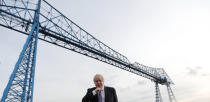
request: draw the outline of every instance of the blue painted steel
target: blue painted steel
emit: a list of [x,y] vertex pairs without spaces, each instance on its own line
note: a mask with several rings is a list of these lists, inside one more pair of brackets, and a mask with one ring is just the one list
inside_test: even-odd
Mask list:
[[34,83],[35,67],[36,61],[37,45],[39,29],[39,20],[40,10],[41,0],[39,0],[37,5],[37,9],[35,13],[34,19],[34,23],[24,46],[22,51],[16,64],[12,74],[11,75],[8,83],[6,88],[5,89],[2,97],[1,102],[33,102],[33,91]]
[[161,94],[159,87],[158,82],[155,82],[155,91],[156,101],[154,102],[163,102]]
[[168,91],[169,101],[172,102],[177,102],[177,101],[173,92],[169,83],[166,83],[167,91]]
[[[34,48],[35,46],[34,50],[35,48],[34,55],[34,60],[32,61],[33,65],[32,70],[33,70],[31,75],[32,79],[32,83],[31,92],[32,96],[31,94],[31,102],[33,102],[33,91],[34,93],[33,89],[34,91],[34,86],[35,72],[36,57],[37,51],[37,46],[38,40],[39,26],[40,11],[41,5],[41,0],[39,0],[38,3],[38,5],[34,20],[36,22],[37,26],[36,25],[37,28],[36,29],[35,40],[36,38],[35,43],[35,44]],[[29,102],[28,100],[27,102]]]
[[[27,87],[28,75],[27,76],[29,69],[29,63],[27,63],[27,66],[25,74],[24,84],[23,91],[22,98],[21,102],[24,102],[25,100],[26,93],[27,91]],[[31,56],[31,55],[32,51],[31,53],[32,49],[32,42],[30,45],[29,56]],[[30,62],[30,57],[28,57],[28,62]],[[29,80],[29,82],[30,82],[30,81]],[[30,85],[29,84],[29,86],[30,86]]]
[[[28,47],[29,48],[31,47],[29,45],[33,42],[31,40],[33,37],[33,33],[35,29],[36,25],[37,24],[34,24],[30,33],[27,39],[22,51],[18,60],[16,64],[12,74],[11,75],[7,86],[5,90],[4,91],[3,96],[1,100],[1,102],[5,102],[8,95],[10,89],[14,80],[16,75],[17,75],[17,72],[19,68],[19,66],[21,63],[23,59],[23,57],[27,56],[25,54],[25,53]],[[20,71],[18,74],[21,73]]]

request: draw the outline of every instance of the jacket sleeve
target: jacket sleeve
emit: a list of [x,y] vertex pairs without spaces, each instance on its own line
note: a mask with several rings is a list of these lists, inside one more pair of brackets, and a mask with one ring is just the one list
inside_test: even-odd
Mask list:
[[114,96],[114,102],[118,102],[118,100],[116,92],[114,88],[113,89],[114,94],[113,92]]
[[86,95],[83,97],[82,102],[90,102],[90,100],[93,100],[94,96],[91,91],[92,90],[88,89]]

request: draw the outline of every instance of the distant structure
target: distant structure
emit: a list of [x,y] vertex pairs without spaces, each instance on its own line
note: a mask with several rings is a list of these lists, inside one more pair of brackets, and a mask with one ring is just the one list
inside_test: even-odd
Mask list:
[[166,85],[170,102],[177,102],[174,95],[170,85],[174,84],[163,68],[154,68],[140,64],[136,62],[132,63],[123,55],[114,50],[97,39],[68,18],[51,5],[45,0],[0,0],[0,25],[9,29],[28,35],[28,37],[21,52],[18,60],[11,75],[8,83],[5,89],[2,97],[0,102],[33,102],[34,79],[35,75],[35,70],[38,38],[39,39],[47,42],[64,48],[98,60],[117,67],[124,70],[128,71],[153,81],[155,84],[155,92],[156,102],[162,102],[162,98],[158,84]]

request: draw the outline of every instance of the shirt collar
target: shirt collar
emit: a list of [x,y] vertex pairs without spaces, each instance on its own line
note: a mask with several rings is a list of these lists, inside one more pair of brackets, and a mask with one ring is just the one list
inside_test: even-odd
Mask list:
[[102,88],[102,91],[104,91],[104,85]]

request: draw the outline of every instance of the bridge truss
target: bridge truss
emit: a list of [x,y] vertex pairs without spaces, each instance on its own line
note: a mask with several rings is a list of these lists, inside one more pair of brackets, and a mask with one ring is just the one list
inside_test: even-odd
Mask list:
[[124,70],[128,71],[153,81],[155,84],[155,92],[156,102],[162,102],[162,99],[159,87],[159,84],[164,85],[167,87],[170,102],[177,102],[172,90],[170,86],[174,84],[163,68],[155,68],[143,65],[136,62],[132,64],[128,59],[128,58],[103,43],[99,40],[83,29],[60,12],[49,3],[45,0],[0,0],[0,25],[9,29],[28,35],[28,37],[20,54],[19,58],[11,75],[0,102],[33,102],[33,96],[35,71],[36,59],[37,47],[38,39],[42,40],[47,42],[64,48],[98,60],[117,67]]

